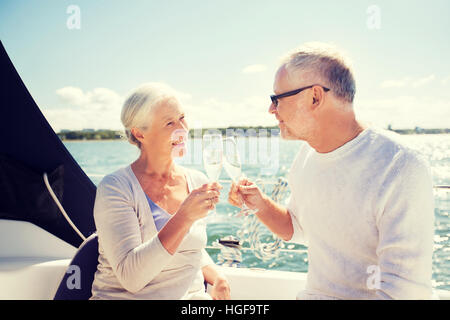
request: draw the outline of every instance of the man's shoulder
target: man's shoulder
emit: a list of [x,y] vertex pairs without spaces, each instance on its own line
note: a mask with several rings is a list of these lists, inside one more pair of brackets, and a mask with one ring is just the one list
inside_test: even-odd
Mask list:
[[400,135],[394,132],[378,128],[371,128],[371,139],[373,160],[384,164],[397,172],[401,171],[403,172],[411,170],[424,169],[428,170],[429,166],[428,161],[411,142],[408,137]]
[[410,140],[408,140],[406,136],[403,136],[395,132],[375,127],[370,129],[371,131],[373,147],[384,153],[384,157],[389,156],[393,159],[398,158],[402,158],[407,159],[413,161],[424,161],[423,155],[413,145]]
[[303,160],[301,159],[305,158],[308,153],[314,150],[306,141],[300,141],[298,147],[296,154],[294,158],[293,164],[297,162]]
[[290,168],[288,172],[288,181],[292,181],[293,177],[297,174],[300,169],[302,165],[301,165],[305,160],[308,154],[313,151],[313,148],[305,141],[301,141],[299,144],[298,149],[294,158],[290,166]]

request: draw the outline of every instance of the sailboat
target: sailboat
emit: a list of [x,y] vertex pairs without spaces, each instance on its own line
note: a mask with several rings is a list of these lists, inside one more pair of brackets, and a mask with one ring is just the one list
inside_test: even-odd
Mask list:
[[[77,300],[88,299],[97,264],[98,247],[93,216],[93,211],[96,189],[94,184],[81,168],[52,129],[20,78],[2,43],[0,41],[0,123],[0,299],[36,299],[41,300],[54,299]],[[286,300],[295,299],[297,293],[306,286],[306,273],[246,268],[222,267],[229,280],[232,299],[247,300]],[[435,290],[435,297],[442,299],[450,299],[450,291]]]

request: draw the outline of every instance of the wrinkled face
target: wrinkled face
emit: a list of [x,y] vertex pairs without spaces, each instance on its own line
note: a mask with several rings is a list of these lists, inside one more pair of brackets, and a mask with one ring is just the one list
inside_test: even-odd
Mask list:
[[[292,140],[308,140],[313,133],[315,125],[314,119],[309,105],[312,100],[310,92],[312,90],[307,89],[295,95],[278,99],[278,106],[276,106],[272,103],[269,109],[269,113],[273,114],[279,122],[279,125],[282,138]],[[298,79],[291,79],[287,71],[284,66],[279,68],[276,74],[273,87],[276,95],[300,88],[306,86],[311,85],[311,83],[307,83]]]
[[165,154],[171,154],[172,157],[183,157],[186,153],[186,148],[188,133],[188,126],[185,117],[184,111],[179,102],[175,99],[167,99],[156,105],[149,116],[148,126],[141,131],[143,138],[141,142],[143,147],[147,150],[153,150]]

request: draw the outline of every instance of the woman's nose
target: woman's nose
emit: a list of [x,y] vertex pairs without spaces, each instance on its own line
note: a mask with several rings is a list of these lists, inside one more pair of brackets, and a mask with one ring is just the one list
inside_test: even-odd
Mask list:
[[182,141],[186,140],[188,133],[188,129],[186,125],[181,123],[182,124],[178,125],[172,133],[172,140],[175,141]]
[[183,122],[180,122],[180,125],[178,129],[184,130],[184,131],[188,132],[189,130],[187,123]]

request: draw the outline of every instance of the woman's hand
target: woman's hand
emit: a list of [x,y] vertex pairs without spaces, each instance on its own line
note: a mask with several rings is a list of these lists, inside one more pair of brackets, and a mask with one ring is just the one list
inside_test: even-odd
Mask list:
[[193,222],[206,216],[209,211],[214,209],[216,204],[219,202],[220,190],[222,186],[216,182],[208,184],[205,184],[201,187],[193,190],[183,202],[177,212],[177,216],[178,215],[182,216],[192,222]]
[[226,278],[222,276],[217,276],[214,282],[210,293],[211,297],[215,300],[230,300],[230,288],[228,282]]
[[217,183],[210,184],[204,184],[203,186],[192,191],[182,203],[176,213],[159,232],[158,236],[162,244],[168,252],[172,255],[174,254],[189,229],[195,221],[206,216],[208,211],[213,209],[219,200],[221,185]]
[[237,185],[233,183],[229,193],[229,203],[235,206],[240,207],[245,203],[249,209],[256,209],[260,210],[265,206],[267,197],[259,188],[256,184],[244,178],[239,180]]

